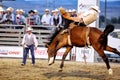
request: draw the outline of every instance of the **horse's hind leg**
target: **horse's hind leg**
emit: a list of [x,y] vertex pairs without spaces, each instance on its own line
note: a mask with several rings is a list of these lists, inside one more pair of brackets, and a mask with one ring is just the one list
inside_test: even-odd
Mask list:
[[99,54],[102,58],[106,65],[110,75],[112,75],[112,73],[113,73],[109,63],[109,61],[107,57],[104,53],[104,52],[103,48],[99,48],[101,49],[95,49]]
[[63,66],[64,68],[64,61],[67,55],[72,48],[72,46],[68,46],[67,48],[66,46],[66,50],[64,54],[63,53],[62,61],[60,65],[60,70],[59,70],[61,73]]
[[112,52],[119,55],[120,57],[120,52],[115,48],[113,48],[107,45],[105,50],[108,51]]

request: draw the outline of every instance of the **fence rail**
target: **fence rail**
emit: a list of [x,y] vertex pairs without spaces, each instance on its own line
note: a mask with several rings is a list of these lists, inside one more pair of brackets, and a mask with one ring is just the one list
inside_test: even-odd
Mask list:
[[[27,26],[25,25],[18,25],[4,24],[0,24],[0,46],[21,46],[22,39],[24,34],[25,34],[26,28],[28,25]],[[50,26],[36,25],[32,25],[30,26],[34,29],[33,32],[36,36],[39,44],[38,46],[46,46],[44,45],[50,41],[48,39],[49,37],[53,32],[53,30],[55,27]],[[50,28],[52,29],[49,29]]]

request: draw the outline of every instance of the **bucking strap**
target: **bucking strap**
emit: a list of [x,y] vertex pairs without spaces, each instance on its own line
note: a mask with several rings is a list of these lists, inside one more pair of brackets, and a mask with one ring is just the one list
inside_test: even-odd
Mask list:
[[72,45],[70,37],[70,30],[68,30],[68,44],[71,46]]
[[87,43],[89,47],[90,46],[89,35],[90,31],[90,27],[88,27],[86,31],[86,45]]

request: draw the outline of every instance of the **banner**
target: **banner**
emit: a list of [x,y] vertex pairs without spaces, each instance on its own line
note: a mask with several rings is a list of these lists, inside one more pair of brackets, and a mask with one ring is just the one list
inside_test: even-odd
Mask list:
[[79,61],[84,62],[86,58],[86,62],[94,62],[94,49],[92,47],[88,48],[82,48],[76,47],[76,61]]
[[12,46],[0,46],[0,57],[8,57],[21,58],[23,57],[23,49],[22,51],[23,48],[22,47]]
[[[48,59],[48,57],[47,48],[42,47],[38,47],[38,48],[35,52],[35,58]],[[67,48],[60,48],[62,49],[58,50],[56,57],[56,59],[62,59],[62,57],[66,49]],[[69,52],[66,58],[66,60],[70,60],[70,54]],[[31,58],[31,54],[29,54],[30,59]]]
[[[23,56],[23,47],[13,46],[0,46],[0,57],[5,57],[18,58],[22,58]],[[35,52],[35,58],[48,59],[48,57],[47,48],[42,47],[38,47],[37,51],[36,49]],[[67,48],[61,48],[57,53],[56,59],[62,59],[62,57],[66,49]],[[66,58],[66,60],[70,60],[70,54],[69,52]],[[29,50],[29,58],[31,58],[31,54]]]

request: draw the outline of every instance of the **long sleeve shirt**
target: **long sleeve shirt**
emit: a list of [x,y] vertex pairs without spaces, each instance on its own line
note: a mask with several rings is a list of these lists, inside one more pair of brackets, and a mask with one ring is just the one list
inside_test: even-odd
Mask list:
[[29,36],[29,34],[25,34],[22,41],[22,45],[26,44],[24,45],[30,45],[34,44],[36,48],[38,46],[38,42],[35,35],[31,33]]
[[35,15],[35,24],[38,25],[40,24],[40,16],[39,15]]
[[41,20],[42,24],[46,24],[51,25],[51,15],[49,14],[47,15],[45,14],[43,15]]
[[4,14],[3,19],[4,22],[5,20],[10,19],[13,23],[15,20],[15,18],[13,13],[12,12],[10,16],[8,16],[9,18],[8,17],[7,19],[7,14]]

